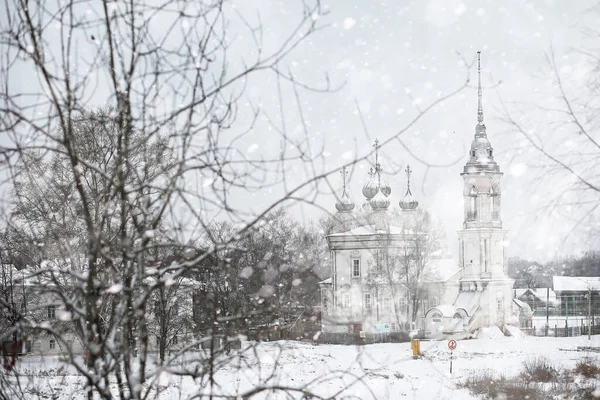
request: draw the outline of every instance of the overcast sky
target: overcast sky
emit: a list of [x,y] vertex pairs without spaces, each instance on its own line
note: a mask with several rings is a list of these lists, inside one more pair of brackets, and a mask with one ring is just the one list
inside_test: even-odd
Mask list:
[[[444,0],[416,1],[360,1],[333,0],[324,2],[330,13],[321,22],[331,25],[315,34],[291,56],[295,74],[304,79],[317,81],[326,70],[333,81],[346,83],[340,91],[328,94],[304,94],[305,116],[315,137],[324,141],[329,163],[333,167],[352,157],[356,148],[367,149],[375,137],[385,140],[403,128],[417,113],[417,106],[422,107],[463,84],[467,74],[462,58],[473,63],[478,49],[482,51],[483,104],[488,136],[497,154],[496,159],[504,173],[502,214],[505,228],[510,230],[509,254],[544,260],[558,253],[583,251],[594,247],[585,237],[571,235],[569,244],[562,241],[570,228],[566,221],[532,217],[537,208],[532,189],[532,177],[526,161],[513,160],[512,145],[518,137],[500,122],[500,102],[523,101],[534,103],[547,94],[542,89],[550,71],[545,56],[552,45],[562,65],[576,62],[570,54],[583,40],[581,28],[594,23],[597,16],[587,12],[590,2],[540,1],[466,1]],[[462,227],[462,179],[459,175],[466,161],[476,122],[476,69],[472,67],[470,88],[435,109],[402,136],[412,151],[430,164],[446,164],[459,159],[458,163],[449,167],[430,169],[425,177],[426,167],[395,143],[383,148],[382,163],[387,172],[394,172],[409,162],[414,170],[415,193],[422,206],[432,211],[443,223],[447,232],[450,251],[455,251],[456,231]],[[293,1],[263,1],[259,11],[268,33],[274,37],[288,29],[296,11]],[[360,191],[366,179],[366,163],[354,171],[350,184],[353,199],[359,206],[364,200]],[[387,177],[392,186],[392,206],[396,206],[406,189],[404,174],[398,173]],[[304,207],[293,211],[299,216],[317,219],[323,211]],[[250,87],[250,94],[267,102],[273,94],[261,87]],[[317,203],[333,212],[335,199],[323,196]],[[355,100],[365,116],[369,137],[364,132],[357,114]],[[239,8],[244,10],[248,3],[238,1]]]
[[[460,87],[470,78],[469,87],[431,111],[401,136],[413,156],[396,142],[382,148],[382,164],[392,187],[392,206],[396,208],[406,189],[404,167],[409,162],[414,172],[413,193],[423,206],[441,220],[447,232],[449,251],[456,252],[457,231],[463,227],[462,180],[460,176],[475,129],[477,108],[476,69],[473,65],[478,50],[482,51],[483,106],[488,135],[504,177],[502,217],[510,237],[509,254],[545,260],[557,254],[590,250],[597,244],[576,232],[566,244],[563,237],[572,229],[567,221],[533,216],[538,211],[540,195],[538,174],[531,174],[531,157],[515,157],[514,144],[519,138],[499,121],[501,102],[523,101],[534,104],[547,96],[549,68],[545,55],[552,46],[562,68],[577,67],[579,61],[571,52],[586,42],[581,28],[597,25],[598,14],[588,12],[594,1],[546,1],[370,0],[329,0],[324,3],[325,16],[315,16],[324,27],[310,37],[287,58],[285,65],[300,80],[319,87],[326,73],[331,83],[342,88],[331,93],[300,92],[302,111],[310,140],[316,148],[324,147],[324,162],[320,169],[334,168],[366,153],[376,137],[383,142],[405,128],[423,107]],[[257,23],[259,14],[264,30],[265,49],[275,46],[283,40],[301,16],[300,2],[295,0],[236,0],[232,6],[251,23]],[[273,110],[279,103],[272,76],[258,74],[247,86],[248,98]],[[233,21],[228,31],[229,38],[236,38],[230,59],[233,67],[238,59],[249,56],[252,43],[248,30],[238,21]],[[268,155],[279,151],[279,143],[258,128],[256,133],[241,141],[249,153]],[[357,207],[364,202],[361,192],[369,165],[363,162],[353,170],[350,179],[350,190]],[[258,211],[278,197],[275,191],[261,191],[251,199],[244,195],[237,199],[238,205]],[[292,133],[302,129],[291,90],[282,92],[288,127]],[[315,221],[325,212],[318,207],[296,206],[291,208],[295,217]],[[24,68],[19,80],[10,83],[26,91],[36,82]],[[316,199],[319,206],[334,213],[335,199],[331,194]],[[100,84],[89,105],[106,105],[106,94]],[[288,172],[291,180],[302,180],[302,171],[291,166]],[[338,175],[331,180],[338,189],[342,185]],[[82,41],[83,51],[93,51],[89,43]],[[366,130],[362,126],[357,107],[365,118]],[[447,165],[432,168],[426,165]]]

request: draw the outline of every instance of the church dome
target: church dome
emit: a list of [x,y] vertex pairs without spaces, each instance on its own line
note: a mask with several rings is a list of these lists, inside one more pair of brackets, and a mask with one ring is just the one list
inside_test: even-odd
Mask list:
[[381,191],[378,191],[375,196],[371,199],[370,203],[373,210],[377,211],[380,210],[387,210],[390,204],[390,202]]
[[342,195],[338,201],[335,205],[336,209],[340,212],[351,212],[356,206],[347,193],[347,177],[348,173],[345,165],[340,172],[342,176],[343,187],[342,191]]
[[480,170],[498,171],[499,168],[493,157],[493,150],[487,136],[476,136],[472,142],[469,157],[466,168],[471,167]]
[[341,212],[350,212],[355,208],[355,204],[354,203],[347,194],[345,190],[344,191],[339,201],[335,204],[336,209]]
[[410,187],[410,178],[412,171],[409,164],[405,170],[407,178],[407,190],[405,195],[399,203],[400,208],[403,210],[413,210],[417,209],[419,204],[412,194]]
[[379,189],[377,180],[376,180],[374,175],[370,173],[369,178],[363,187],[362,192],[366,199],[370,201],[378,193]]
[[400,199],[399,205],[401,209],[406,210],[413,210],[417,209],[419,204],[410,191],[409,189],[401,201]]
[[382,177],[380,177],[379,182],[379,189],[383,194],[386,198],[387,197],[391,194],[391,188],[387,181]]
[[370,202],[371,201],[367,200],[363,203],[362,208],[362,210],[366,212],[372,211],[372,207]]

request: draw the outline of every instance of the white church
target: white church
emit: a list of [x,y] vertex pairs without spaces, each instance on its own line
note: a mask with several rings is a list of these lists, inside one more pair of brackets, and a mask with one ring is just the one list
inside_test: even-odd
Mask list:
[[410,189],[410,165],[406,169],[406,193],[398,205],[390,205],[389,197],[392,189],[383,177],[378,153],[379,145],[375,142],[375,163],[362,190],[366,200],[362,207],[357,208],[347,193],[346,170],[342,171],[343,191],[336,205],[336,224],[327,237],[331,260],[332,272],[331,278],[321,282],[323,332],[353,332],[380,333],[420,328],[428,338],[455,337],[468,336],[482,327],[497,326],[501,328],[515,320],[513,306],[513,280],[508,277],[505,250],[507,231],[502,228],[501,211],[501,171],[494,158],[493,149],[488,139],[483,116],[480,61],[478,68],[478,99],[477,122],[468,160],[461,174],[463,181],[464,219],[462,229],[458,231],[458,259],[446,260],[441,252],[433,252],[427,238],[433,234],[422,223],[428,214],[421,210]]

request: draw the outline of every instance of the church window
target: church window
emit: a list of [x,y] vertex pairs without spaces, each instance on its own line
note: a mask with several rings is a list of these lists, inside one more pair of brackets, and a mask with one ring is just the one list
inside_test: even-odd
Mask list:
[[484,264],[485,272],[488,272],[488,256],[489,258],[488,249],[488,243],[487,239],[484,239]]
[[431,316],[431,318],[442,318],[442,314],[439,312],[434,312]]
[[48,319],[52,320],[56,318],[56,306],[52,305],[47,307],[47,315]]
[[407,302],[406,304],[406,300],[403,296],[401,299],[400,297],[399,306],[401,310],[404,310],[406,308]]
[[490,148],[489,147],[488,152],[489,157],[492,157],[493,155],[493,150],[494,149]]
[[348,293],[344,293],[342,299],[342,308],[346,308],[344,309],[350,308],[350,294]]
[[469,192],[470,200],[470,208],[468,214],[468,219],[472,220],[477,218],[477,196],[478,192],[476,187],[473,184]]
[[352,262],[352,277],[360,277],[361,273],[360,266],[360,259],[353,259]]
[[457,319],[461,319],[463,318],[461,314],[457,312],[457,313],[454,314],[453,318]]
[[367,310],[371,310],[372,308],[372,300],[371,293],[364,293],[364,308]]
[[391,309],[392,307],[391,298],[389,297],[385,297],[383,300],[383,308],[386,309]]

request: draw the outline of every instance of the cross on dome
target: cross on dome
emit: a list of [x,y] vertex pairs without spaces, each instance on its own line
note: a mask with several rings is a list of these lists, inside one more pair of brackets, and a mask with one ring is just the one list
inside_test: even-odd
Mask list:
[[343,190],[342,195],[338,201],[335,206],[339,212],[350,212],[354,209],[355,205],[348,195],[346,191],[347,185],[347,177],[348,173],[345,165],[341,170],[340,173],[342,177]]
[[410,189],[410,178],[412,171],[408,164],[405,171],[407,178],[407,190],[405,195],[399,203],[400,208],[404,210],[414,210],[418,207],[419,203],[414,197]]
[[347,168],[345,165],[340,171],[340,173],[342,177],[343,189],[343,193],[346,193],[347,179]]

